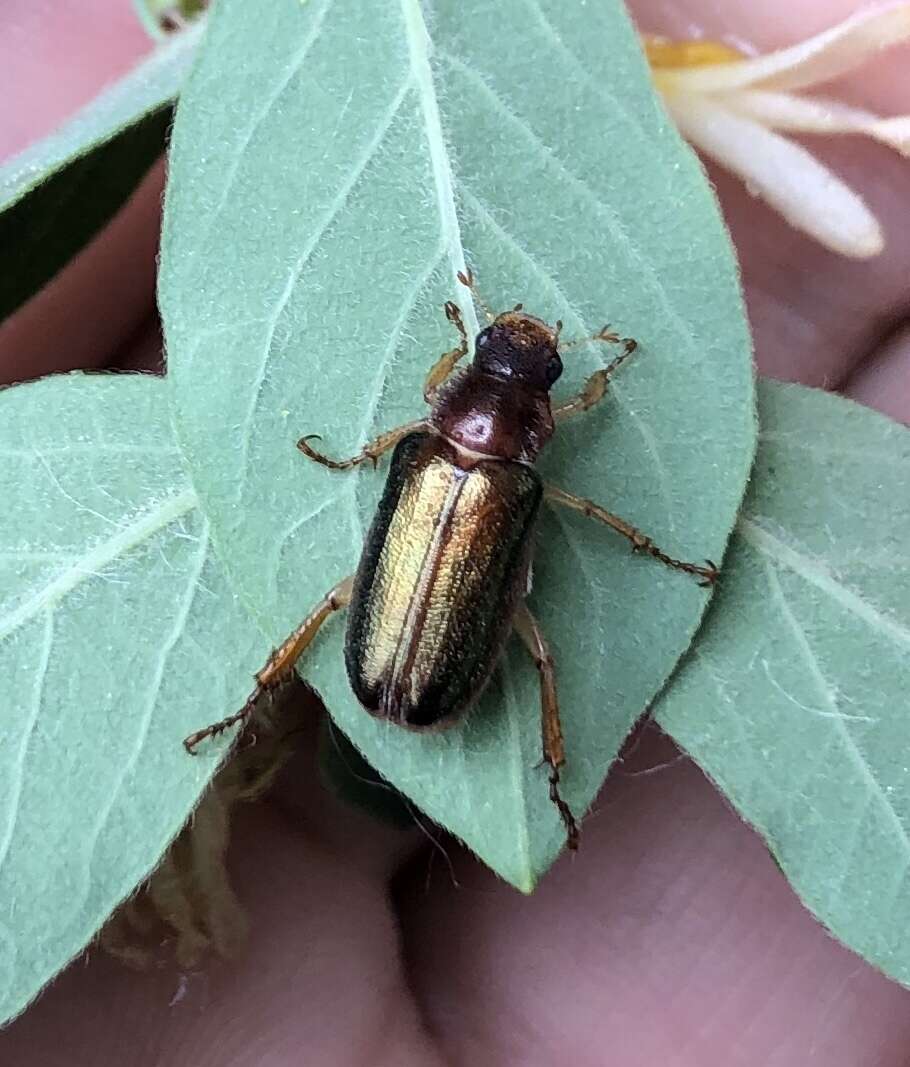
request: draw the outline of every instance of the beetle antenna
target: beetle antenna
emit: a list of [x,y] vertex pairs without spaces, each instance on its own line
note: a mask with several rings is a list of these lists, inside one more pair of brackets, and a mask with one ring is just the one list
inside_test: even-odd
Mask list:
[[490,310],[488,306],[479,293],[476,286],[473,274],[470,268],[466,268],[465,272],[457,271],[457,279],[471,291],[474,300],[482,310],[488,322],[493,322],[495,317]]

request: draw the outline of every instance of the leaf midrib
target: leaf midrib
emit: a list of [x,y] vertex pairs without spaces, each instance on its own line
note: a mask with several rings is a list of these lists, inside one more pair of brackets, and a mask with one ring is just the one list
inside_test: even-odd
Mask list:
[[772,559],[798,575],[820,590],[850,613],[864,622],[902,648],[910,651],[910,631],[861,596],[836,577],[821,560],[812,558],[798,551],[770,532],[758,522],[758,516],[741,515],[737,523],[737,530],[747,543],[757,550],[761,555]]
[[[401,0],[401,5],[409,51],[411,75],[415,82],[423,116],[428,148],[430,155],[442,239],[449,256],[453,277],[459,272],[467,272],[454,192],[454,182],[451,162],[443,133],[441,117],[430,59],[431,39],[424,20],[419,0]],[[473,337],[478,331],[479,327],[473,302],[467,301],[463,310],[468,331]]]
[[0,618],[0,640],[4,639],[17,629],[33,619],[45,608],[52,607],[86,580],[95,578],[112,562],[130,552],[144,541],[197,506],[196,492],[189,487],[177,494],[167,498],[152,509],[142,512],[139,517],[110,537],[98,543],[80,557],[69,567],[39,589],[15,609]]

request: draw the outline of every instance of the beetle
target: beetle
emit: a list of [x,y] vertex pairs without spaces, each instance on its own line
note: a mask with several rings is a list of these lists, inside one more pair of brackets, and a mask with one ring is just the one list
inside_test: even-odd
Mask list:
[[476,701],[493,672],[510,632],[515,630],[530,651],[540,677],[543,759],[549,770],[549,795],[564,823],[569,849],[577,848],[579,827],[559,788],[565,756],[553,660],[541,628],[528,606],[534,529],[542,500],[575,510],[604,523],[629,540],[634,549],[712,585],[719,571],[709,559],[704,566],[672,558],[636,527],[594,503],[543,481],[533,466],[560,421],[590,408],[604,397],[610,377],[635,350],[636,342],[604,328],[590,339],[622,346],[611,363],[590,376],[579,394],[552,407],[549,392],[564,370],[560,353],[579,341],[560,344],[561,321],[552,326],[525,311],[521,304],[494,317],[478,295],[471,272],[457,273],[486,314],[487,325],[475,338],[473,363],[453,374],[470,345],[458,305],[447,301],[444,313],[460,334],[459,345],[441,356],[430,370],[423,389],[430,415],[381,434],[350,459],[334,460],[313,448],[314,435],[301,438],[297,447],[311,460],[336,471],[350,470],[393,449],[389,473],[355,573],[332,588],[256,674],[256,686],[240,711],[184,739],[190,753],[204,739],[247,719],[260,699],[292,676],[297,662],[330,615],[349,606],[344,652],[348,680],[358,701],[371,715],[415,731],[441,730],[459,719]]

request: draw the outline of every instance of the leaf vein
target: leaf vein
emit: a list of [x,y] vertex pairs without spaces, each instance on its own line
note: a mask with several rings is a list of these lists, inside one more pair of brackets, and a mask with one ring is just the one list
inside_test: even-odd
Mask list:
[[[325,20],[334,6],[334,0],[325,0],[312,17],[311,25],[296,53],[291,57],[284,73],[278,81],[274,89],[266,96],[243,135],[233,155],[231,165],[228,169],[225,179],[222,193],[217,204],[210,214],[206,235],[221,213],[229,196],[242,160],[257,130],[266,119],[287,87],[301,69],[313,46],[321,35]],[[199,238],[201,247],[204,238]]]
[[89,577],[94,577],[114,560],[126,554],[160,530],[191,510],[197,503],[195,492],[189,488],[176,495],[165,499],[152,509],[144,512],[129,525],[121,528],[113,535],[85,552],[74,565],[61,572],[34,593],[18,607],[0,617],[0,641],[48,607],[52,607]]
[[161,646],[151,675],[146,705],[136,731],[132,752],[124,759],[116,783],[112,784],[109,801],[99,812],[99,818],[87,845],[84,876],[85,886],[79,908],[83,905],[91,886],[91,865],[102,834],[127,778],[135,766],[144,747],[161,688],[168,659],[184,631],[199,589],[201,576],[208,555],[209,545],[209,525],[207,520],[203,520],[197,553],[188,572],[185,593],[177,607],[171,631]]
[[832,715],[833,728],[841,739],[844,749],[855,765],[868,788],[868,794],[877,798],[897,833],[904,847],[904,855],[910,853],[910,837],[897,812],[871,768],[839,712],[836,693],[830,687],[807,635],[792,608],[774,569],[768,561],[764,559],[763,564],[772,598],[777,602],[783,616],[795,638],[811,677],[815,682],[823,701]]
[[[365,442],[370,435],[376,414],[404,325],[415,305],[417,297],[437,269],[447,250],[443,247],[435,251],[424,270],[417,275],[413,284],[406,294],[399,308],[389,335],[389,340],[377,367],[370,398],[356,436],[357,442]],[[364,533],[356,505],[357,477],[350,479],[350,502],[352,513],[351,531],[356,551],[360,551]]]
[[316,248],[343,208],[382,144],[412,84],[409,76],[400,85],[364,151],[358,159],[294,264],[272,310],[265,321],[265,335],[262,346],[262,357],[250,389],[250,403],[240,428],[240,460],[236,494],[238,501],[242,496],[247,482],[253,418],[260,399],[266,376],[278,322],[302,273]]
[[591,74],[574,51],[566,43],[564,38],[537,0],[525,0],[525,4],[536,16],[541,25],[567,59],[573,72],[581,75],[581,79],[594,93],[608,104],[612,110],[621,115],[640,131],[643,125],[634,113],[622,105],[622,100],[604,91],[603,87]]
[[849,613],[867,623],[870,627],[905,649],[910,649],[910,630],[900,622],[886,614],[838,579],[822,561],[811,558],[792,548],[759,524],[755,516],[742,515],[737,522],[737,528],[744,539],[764,556],[789,569],[826,594]]
[[2,868],[8,854],[20,813],[20,801],[24,780],[29,746],[37,725],[43,700],[45,682],[49,665],[52,646],[54,629],[53,625],[54,613],[52,609],[45,611],[45,623],[41,651],[35,673],[32,709],[22,734],[22,738],[14,767],[11,772],[12,783],[7,808],[12,814],[6,831],[0,844],[0,868]]
[[[582,312],[575,307],[554,276],[541,264],[539,260],[516,239],[513,234],[499,223],[490,207],[483,198],[464,187],[461,195],[487,223],[512,247],[523,257],[536,275],[549,286],[558,299],[567,307],[576,321],[578,329],[582,334],[590,332],[591,328]],[[658,486],[666,511],[670,532],[675,534],[676,527],[668,474],[660,455],[656,439],[650,427],[631,407],[621,388],[611,381],[610,393],[641,437],[646,453],[654,464]]]
[[590,203],[601,218],[614,241],[623,248],[643,278],[651,279],[653,291],[666,317],[673,322],[691,354],[696,358],[700,353],[690,324],[684,320],[671,303],[653,265],[643,256],[615,213],[605,204],[587,181],[569,168],[550,145],[542,139],[525,118],[516,113],[490,85],[480,71],[462,58],[448,53],[444,59],[454,69],[460,72],[481,91],[499,113],[520,130],[534,146],[541,157],[549,163],[564,181],[574,188]]
[[[425,132],[429,151],[442,239],[449,256],[453,275],[467,270],[456,204],[451,159],[445,140],[430,58],[432,43],[423,16],[419,0],[400,0],[408,44],[411,75],[415,82],[424,119]],[[469,333],[476,334],[479,328],[473,303],[469,301],[465,310]]]

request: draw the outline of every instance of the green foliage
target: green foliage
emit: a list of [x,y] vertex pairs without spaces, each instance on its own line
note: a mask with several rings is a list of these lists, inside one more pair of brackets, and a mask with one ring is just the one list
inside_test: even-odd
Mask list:
[[[374,433],[419,416],[424,371],[455,340],[440,305],[458,298],[472,329],[477,316],[453,275],[470,262],[488,301],[565,320],[565,336],[589,334],[606,320],[642,343],[603,404],[564,428],[540,464],[543,475],[628,517],[679,557],[720,559],[744,490],[755,438],[749,345],[730,247],[703,175],[654,100],[637,42],[618,4],[438,4],[430,21],[417,1],[255,5],[219,0],[201,61],[178,111],[160,286],[173,380],[71,376],[0,392],[0,687],[0,1014],[13,1015],[93,936],[115,906],[148,874],[199,798],[227,742],[212,742],[192,761],[179,743],[186,733],[237,708],[264,657],[328,587],[353,570],[384,472],[333,473],[309,464],[293,447],[300,434],[318,431],[332,454],[350,454]],[[910,438],[906,431],[846,402],[795,387],[763,387],[759,460],[703,633],[670,679],[698,626],[709,595],[576,514],[547,512],[540,526],[532,603],[555,650],[568,751],[565,794],[578,813],[588,806],[631,724],[648,705],[757,828],[806,902],[840,938],[898,979],[910,983],[906,873],[910,860],[910,778],[906,719]],[[417,804],[517,886],[529,890],[564,842],[539,761],[538,685],[533,665],[515,642],[479,706],[461,727],[426,738],[375,723],[354,703],[342,668],[340,619],[332,620],[301,667],[346,735],[323,733],[324,772],[337,789],[362,803],[381,793],[394,820]],[[154,155],[199,30],[176,39],[58,135],[0,172],[0,311],[8,311],[56,271],[117,207]],[[571,393],[612,354],[593,343],[570,351],[559,395]]]
[[[309,464],[293,446],[302,433],[319,432],[332,454],[348,454],[377,432],[421,415],[421,381],[432,360],[455,341],[441,304],[456,297],[473,324],[475,317],[453,275],[469,259],[487,299],[498,308],[519,301],[543,317],[564,319],[566,336],[590,334],[607,319],[642,343],[605,404],[563,431],[542,464],[543,475],[603,502],[647,530],[676,556],[720,558],[743,491],[754,443],[750,352],[730,246],[700,168],[655,104],[637,41],[619,4],[598,4],[581,19],[563,4],[544,4],[532,20],[519,4],[440,6],[428,25],[418,4],[273,4],[266,13],[239,0],[222,0],[214,14],[199,63],[181,99],[175,126],[160,283],[178,432],[219,552],[236,587],[273,643],[282,639],[326,589],[353,570],[383,476],[370,471],[340,475]],[[567,748],[566,797],[580,814],[590,803],[630,726],[663,685],[694,632],[709,595],[691,579],[629,554],[627,543],[576,515],[549,513],[541,524],[532,600],[557,657]],[[335,619],[301,667],[344,732],[380,773],[517,887],[529,890],[565,842],[541,766],[538,679],[528,655],[515,641],[479,707],[460,726],[431,737],[395,730],[364,715],[349,690],[341,654],[343,623]],[[567,355],[564,395],[613,354],[593,345]],[[502,25],[510,25],[509,49],[502,49]]]
[[189,68],[201,30],[194,29],[160,48],[126,77],[112,85],[51,136],[39,141],[0,167],[0,321],[13,312],[59,271],[103,226],[131,194],[156,157],[163,152],[171,117],[171,105]]
[[910,431],[859,405],[809,389],[767,383],[760,393],[760,445],[753,481],[737,525],[723,581],[698,640],[657,707],[658,721],[681,743],[765,838],[784,872],[804,901],[839,938],[898,980],[910,984],[910,736],[906,695],[910,688],[910,491]]
[[171,32],[181,24],[185,25],[203,15],[209,4],[209,0],[132,0],[136,15],[151,38],[157,41],[165,40]]
[[192,760],[182,749],[181,738],[243,698],[260,652],[258,634],[235,603],[210,548],[208,523],[197,507],[170,430],[164,381],[148,377],[66,375],[0,392],[0,674],[0,1020],[16,1013],[93,935],[114,908],[154,868],[168,842],[180,830],[216,765],[211,753]]

